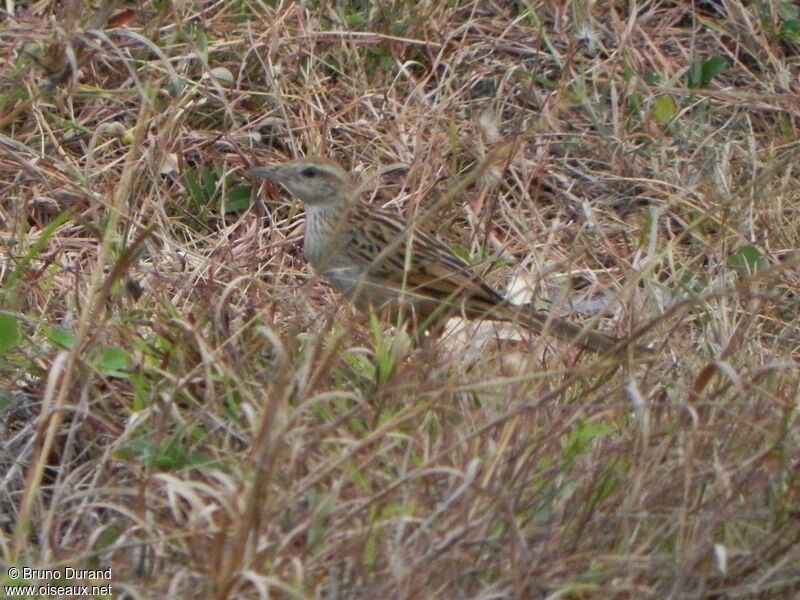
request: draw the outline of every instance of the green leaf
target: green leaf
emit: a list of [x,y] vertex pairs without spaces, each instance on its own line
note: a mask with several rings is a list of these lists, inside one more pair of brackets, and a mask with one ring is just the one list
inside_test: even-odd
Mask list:
[[800,18],[800,8],[793,3],[788,1],[786,2],[782,2],[778,7],[778,11],[781,18],[787,20],[796,19]]
[[358,28],[362,26],[366,21],[366,17],[359,13],[349,13],[345,16],[344,21],[348,28]]
[[162,440],[158,443],[143,439],[137,439],[116,451],[113,456],[119,460],[134,461],[149,467],[155,467],[162,470],[168,471],[186,467],[199,465],[209,462],[209,458],[200,453],[190,453],[182,437],[177,435],[166,440]]
[[380,64],[380,68],[384,71],[388,71],[392,70],[395,66],[395,61],[393,57],[389,55],[381,57],[379,64]]
[[7,314],[0,314],[0,356],[8,353],[19,345],[21,339],[18,320],[15,316]]
[[637,113],[641,111],[643,103],[641,94],[637,92],[632,92],[628,97],[628,105],[632,112],[636,112]]
[[492,271],[502,268],[515,265],[514,261],[506,257],[502,257],[493,261],[490,266],[489,270]]
[[112,547],[122,534],[123,530],[115,525],[112,524],[105,527],[102,531],[99,536],[96,537],[92,546],[93,550],[98,551],[110,550]]
[[143,375],[140,371],[130,373],[128,378],[133,388],[133,394],[131,410],[137,413],[147,407],[152,396],[151,380]]
[[217,174],[211,166],[203,166],[202,168],[190,167],[185,170],[184,175],[184,183],[194,208],[199,211],[206,207],[210,202],[215,201],[218,188],[217,184],[219,180]]
[[105,350],[98,356],[95,362],[95,367],[102,373],[113,376],[122,377],[127,377],[127,374],[123,372],[130,367],[133,362],[124,350],[116,347],[112,347]]
[[457,154],[459,150],[462,138],[460,133],[460,129],[458,124],[455,120],[451,120],[448,124],[448,140],[451,151],[452,150],[453,154]]
[[655,72],[647,72],[642,75],[644,81],[649,85],[658,85],[662,80],[661,76]]
[[170,78],[165,87],[168,93],[171,97],[176,98],[180,97],[187,85],[187,78],[178,77],[177,79]]
[[328,522],[333,507],[330,498],[321,498],[316,504],[314,508],[311,524],[308,530],[306,539],[310,547],[315,549],[325,540]]
[[563,455],[566,460],[571,460],[583,454],[590,448],[596,439],[608,437],[615,433],[615,429],[611,426],[604,423],[592,423],[580,422],[573,430],[567,439],[563,444]]
[[187,191],[194,207],[199,210],[203,206],[204,202],[203,194],[200,187],[197,169],[193,167],[189,167],[184,174],[184,180]]
[[224,214],[244,211],[250,207],[252,194],[252,185],[242,185],[228,191],[226,197],[224,205]]
[[369,509],[368,521],[369,525],[368,532],[368,536],[363,551],[363,564],[368,568],[374,568],[380,554],[380,541],[379,532],[382,530],[379,522],[379,512],[376,506],[372,504]]
[[701,86],[702,76],[702,65],[700,59],[695,59],[691,64],[688,71],[687,76],[687,84],[689,88],[695,88]]
[[671,96],[659,96],[653,104],[652,115],[655,121],[660,125],[664,125],[674,118],[677,113],[678,108],[674,100]]
[[718,56],[702,61],[698,58],[693,61],[687,75],[687,83],[689,88],[705,87],[726,69],[728,65],[726,59]]
[[701,72],[701,83],[705,86],[709,84],[728,67],[727,60],[722,57],[712,57],[702,63]]
[[[238,24],[247,23],[258,19],[257,15],[255,14],[254,9],[249,6],[249,2],[244,0],[237,0],[235,3],[234,22]],[[272,8],[276,8],[276,0],[266,0],[264,3]]]
[[209,41],[206,33],[202,29],[198,29],[195,33],[195,40],[199,48],[204,56],[206,56],[208,52]]
[[205,57],[207,55],[208,45],[208,38],[206,34],[196,21],[190,21],[185,27],[183,31],[186,38],[194,41],[198,48]]
[[29,264],[43,249],[59,227],[66,222],[72,217],[72,210],[66,210],[58,215],[42,232],[36,240],[30,247],[28,251],[5,282],[0,299],[7,305],[13,304],[15,299],[15,290],[18,280],[21,278]]
[[216,193],[218,179],[217,175],[211,167],[204,167],[200,172],[200,176],[205,193],[205,197],[209,200],[213,199]]
[[748,276],[767,268],[768,264],[762,257],[760,252],[754,245],[746,245],[737,252],[729,257],[727,261],[729,267],[736,271],[741,276]]
[[368,75],[372,76],[377,72],[391,71],[395,66],[395,61],[387,49],[383,47],[379,47],[377,48],[371,48],[367,50],[367,59],[365,65]]
[[375,376],[375,367],[368,358],[360,354],[348,352],[341,356],[351,369],[357,376],[366,380],[374,380]]
[[225,85],[232,85],[235,79],[231,71],[225,67],[220,66],[212,68],[210,72],[211,76],[220,82]]
[[452,252],[459,258],[463,260],[468,263],[472,264],[472,257],[468,249],[462,245],[457,243],[453,243],[451,247]]
[[780,36],[787,41],[800,43],[800,19],[790,19],[785,21],[784,21],[781,27]]
[[61,347],[63,349],[71,349],[75,342],[74,335],[70,332],[60,328],[48,327],[44,327],[43,330],[44,335],[54,344]]
[[634,68],[630,64],[627,60],[623,59],[622,64],[622,71],[623,81],[627,84],[636,77],[636,72]]
[[394,338],[385,336],[380,321],[375,313],[371,313],[370,318],[370,323],[374,341],[374,349],[375,373],[378,383],[382,385],[388,382],[396,367],[395,355],[393,351],[395,346],[394,342]]

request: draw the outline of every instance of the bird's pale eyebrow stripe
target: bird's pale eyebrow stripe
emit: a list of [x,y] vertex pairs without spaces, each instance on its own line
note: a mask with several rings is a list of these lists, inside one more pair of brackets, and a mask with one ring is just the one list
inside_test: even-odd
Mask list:
[[303,165],[302,170],[312,168],[316,170],[320,174],[331,178],[338,179],[342,179],[343,177],[342,173],[338,170],[328,165],[324,164],[317,164],[313,164]]

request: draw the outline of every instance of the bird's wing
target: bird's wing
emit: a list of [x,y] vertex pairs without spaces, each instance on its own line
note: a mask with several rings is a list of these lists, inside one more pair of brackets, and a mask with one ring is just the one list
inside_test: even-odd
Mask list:
[[[368,220],[370,227],[353,228],[346,242],[345,250],[353,259],[367,267],[371,277],[393,283],[394,287],[442,301],[455,298],[469,298],[491,306],[504,302],[503,297],[486,283],[467,262],[458,257],[442,242],[421,230],[410,231],[396,214],[370,206],[362,209],[366,214],[355,215],[351,221]],[[412,258],[406,270],[407,241],[410,235],[412,246]]]

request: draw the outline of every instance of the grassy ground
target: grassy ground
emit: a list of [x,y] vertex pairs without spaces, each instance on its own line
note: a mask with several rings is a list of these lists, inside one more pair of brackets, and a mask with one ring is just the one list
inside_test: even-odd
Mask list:
[[[147,2],[104,6],[43,0],[5,15],[0,23],[0,474],[0,553],[5,584],[22,582],[8,574],[11,566],[111,568],[114,597],[164,598],[793,598],[800,589],[800,436],[797,425],[800,345],[800,140],[800,17],[793,3],[767,0],[564,2],[282,2]],[[481,267],[499,289],[519,289],[572,319],[621,337],[635,333],[656,349],[655,358],[595,356],[520,330],[452,323],[445,336],[417,348],[403,332],[358,314],[312,273],[302,258],[303,208],[272,186],[251,187],[245,168],[307,154],[333,156],[365,182],[365,194],[413,219],[482,164],[490,170],[425,225]]]

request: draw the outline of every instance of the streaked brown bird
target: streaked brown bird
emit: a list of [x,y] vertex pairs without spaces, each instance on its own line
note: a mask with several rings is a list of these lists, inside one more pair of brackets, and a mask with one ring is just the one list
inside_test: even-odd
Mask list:
[[545,332],[600,353],[605,353],[623,346],[623,341],[581,327],[528,305],[513,305],[494,289],[466,262],[457,256],[442,242],[419,228],[405,222],[396,214],[363,201],[351,177],[336,162],[323,158],[308,157],[277,165],[252,168],[250,174],[282,185],[306,204],[305,256],[310,264],[334,287],[346,295],[360,309],[381,312],[411,309],[416,323],[426,326],[441,317],[457,315],[466,318],[513,322],[539,333]]

